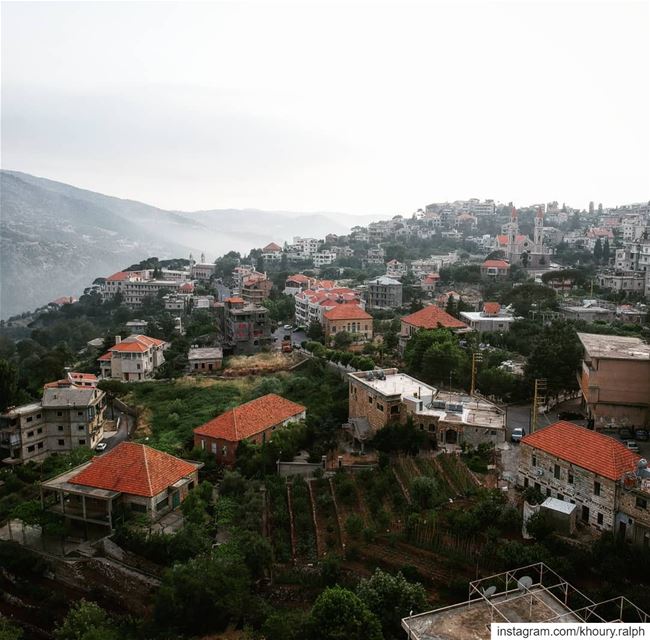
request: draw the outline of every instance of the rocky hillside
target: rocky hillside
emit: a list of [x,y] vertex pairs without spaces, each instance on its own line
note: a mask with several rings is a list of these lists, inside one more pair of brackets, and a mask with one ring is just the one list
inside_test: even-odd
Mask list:
[[63,295],[79,295],[97,276],[104,276],[149,256],[164,258],[187,256],[191,252],[198,256],[203,251],[211,260],[230,250],[245,252],[273,241],[282,242],[298,235],[323,237],[327,233],[346,233],[349,227],[362,222],[359,218],[350,218],[350,225],[342,224],[340,216],[247,210],[215,210],[195,212],[167,211],[138,202],[108,196],[22,173],[3,171],[0,175],[0,317],[5,318],[35,308]]

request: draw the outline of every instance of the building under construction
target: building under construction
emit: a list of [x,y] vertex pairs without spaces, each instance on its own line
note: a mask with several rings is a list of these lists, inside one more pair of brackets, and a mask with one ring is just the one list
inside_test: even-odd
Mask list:
[[489,640],[491,636],[491,623],[645,623],[650,621],[650,617],[626,598],[621,596],[595,603],[542,562],[531,565],[476,580],[469,583],[468,601],[402,619],[402,626],[410,640]]

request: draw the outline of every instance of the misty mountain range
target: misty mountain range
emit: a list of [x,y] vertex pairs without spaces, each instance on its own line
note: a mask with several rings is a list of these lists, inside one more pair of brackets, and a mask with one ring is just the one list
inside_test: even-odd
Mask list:
[[382,216],[349,216],[338,213],[304,213],[247,209],[241,210],[226,209],[189,212],[165,210],[136,201],[120,199],[19,172],[1,171],[0,177],[0,318],[4,319],[45,304],[60,296],[80,294],[96,277],[105,276],[150,256],[162,258],[187,257],[191,251],[196,258],[204,251],[209,261],[231,250],[247,253],[250,249],[264,246],[270,242],[290,241],[293,236],[323,237],[328,233],[345,234],[354,225],[367,223]]

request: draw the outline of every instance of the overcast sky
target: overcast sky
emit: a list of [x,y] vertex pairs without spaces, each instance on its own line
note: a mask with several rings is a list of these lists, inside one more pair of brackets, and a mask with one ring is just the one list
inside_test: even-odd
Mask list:
[[650,199],[650,19],[648,2],[463,2],[326,2],[252,3],[241,1],[220,3],[2,3],[2,168],[28,172],[112,195],[136,199],[166,208],[197,209],[236,207],[377,214],[410,213],[431,201],[476,197],[526,204],[554,200],[583,207],[591,200],[609,205]]

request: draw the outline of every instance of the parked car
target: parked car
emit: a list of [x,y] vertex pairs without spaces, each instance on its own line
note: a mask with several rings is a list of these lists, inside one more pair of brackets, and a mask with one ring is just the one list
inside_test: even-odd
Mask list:
[[635,431],[635,439],[639,441],[643,441],[644,442],[649,440],[650,438],[650,434],[647,430],[643,429],[639,429]]
[[558,418],[561,420],[576,420],[584,418],[584,414],[580,412],[574,411],[562,411],[558,413]]
[[636,453],[640,452],[639,451],[639,447],[634,440],[627,440],[625,443],[626,447],[630,450]]
[[523,437],[524,437],[525,433],[525,432],[523,428],[515,428],[512,430],[511,437],[511,441],[514,442],[520,442]]
[[293,330],[292,329],[292,325],[286,324],[288,325],[284,325],[284,330],[289,331]]
[[621,428],[619,431],[619,435],[620,439],[625,441],[630,440],[634,440],[634,434],[632,430],[628,428]]
[[97,444],[95,448],[96,451],[104,451],[107,447],[107,443],[105,442],[101,442]]

